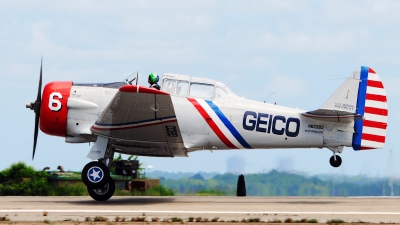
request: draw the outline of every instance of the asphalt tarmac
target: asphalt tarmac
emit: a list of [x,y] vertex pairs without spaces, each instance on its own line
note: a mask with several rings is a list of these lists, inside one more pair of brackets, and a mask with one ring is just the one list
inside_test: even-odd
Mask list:
[[185,221],[190,217],[201,217],[210,220],[217,217],[219,221],[239,221],[246,219],[258,218],[262,221],[284,220],[290,217],[292,220],[315,219],[322,223],[332,219],[339,219],[350,222],[400,223],[400,198],[394,197],[383,198],[379,197],[359,197],[353,198],[347,197],[211,197],[189,196],[161,197],[113,197],[105,202],[98,202],[87,196],[81,197],[32,197],[26,196],[16,197],[0,197],[0,218],[5,217],[13,221],[70,221],[85,221],[87,217],[92,219],[97,216],[107,218],[112,222],[118,217],[127,220],[138,217],[144,217],[148,222],[155,218],[163,219],[176,217],[181,218]]

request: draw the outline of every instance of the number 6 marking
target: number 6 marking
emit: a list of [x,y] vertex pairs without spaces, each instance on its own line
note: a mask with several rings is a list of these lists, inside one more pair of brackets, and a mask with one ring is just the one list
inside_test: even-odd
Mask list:
[[[56,99],[53,98],[55,97],[59,97],[57,98],[61,99],[63,98],[61,94],[62,93],[56,92],[54,92],[50,94],[49,99],[49,105],[48,105],[51,110],[54,111],[59,112],[62,107],[62,105],[60,101]],[[54,103],[55,105],[55,106],[53,105]]]

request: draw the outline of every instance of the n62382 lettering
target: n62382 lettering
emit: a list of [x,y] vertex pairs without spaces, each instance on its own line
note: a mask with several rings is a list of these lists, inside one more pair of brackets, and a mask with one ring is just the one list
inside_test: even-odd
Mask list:
[[[298,136],[300,128],[300,119],[291,117],[287,118],[283,116],[278,115],[274,116],[269,114],[262,113],[258,113],[251,111],[245,111],[243,119],[243,129],[247,130],[252,131],[267,133],[272,133],[277,135],[281,135],[285,134],[289,137],[294,137]],[[289,128],[293,128],[293,124],[296,128],[294,130]]]

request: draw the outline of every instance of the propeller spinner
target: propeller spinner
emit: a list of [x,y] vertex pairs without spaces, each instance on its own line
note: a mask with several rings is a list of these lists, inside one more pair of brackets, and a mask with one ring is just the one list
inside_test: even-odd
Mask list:
[[35,121],[34,140],[33,149],[32,160],[34,159],[36,146],[37,142],[38,132],[38,128],[40,115],[40,111],[42,99],[41,97],[42,81],[42,58],[41,60],[40,75],[39,80],[39,84],[38,89],[37,98],[35,102],[31,102],[26,104],[26,108],[28,108],[32,110],[34,110],[35,116]]

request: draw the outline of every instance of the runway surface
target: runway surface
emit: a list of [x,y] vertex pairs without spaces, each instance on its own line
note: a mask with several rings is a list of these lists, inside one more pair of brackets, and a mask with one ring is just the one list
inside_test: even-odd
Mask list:
[[229,221],[234,220],[238,221],[251,218],[259,218],[263,221],[283,220],[287,218],[298,220],[303,218],[316,219],[321,223],[331,219],[341,219],[347,222],[357,222],[361,221],[378,223],[383,222],[400,222],[400,198],[393,197],[381,198],[348,198],[334,197],[330,198],[324,197],[209,197],[187,196],[163,197],[113,197],[107,202],[97,202],[88,197],[23,197],[0,197],[0,217],[6,216],[13,221],[42,221],[46,219],[51,221],[74,220],[84,221],[86,217],[104,216],[113,222],[117,216],[129,219],[133,217],[144,217],[148,220],[157,217],[161,219],[166,218],[178,217],[184,219],[191,217],[201,217],[211,219],[217,217],[221,220]]

